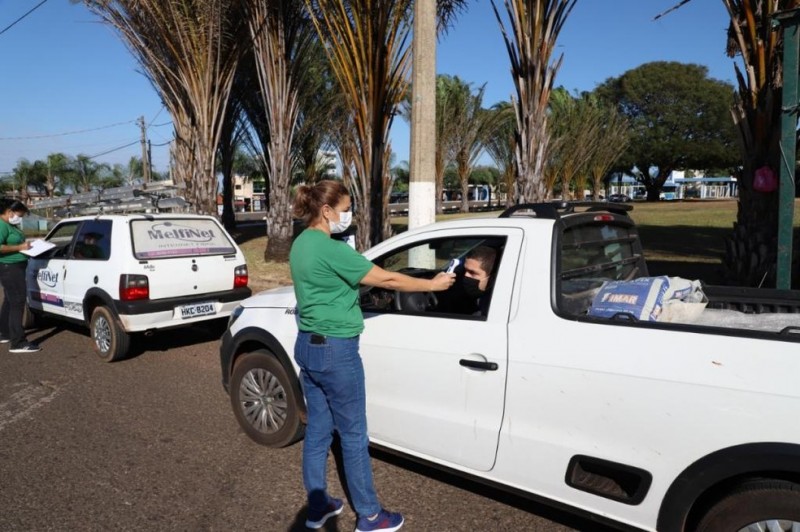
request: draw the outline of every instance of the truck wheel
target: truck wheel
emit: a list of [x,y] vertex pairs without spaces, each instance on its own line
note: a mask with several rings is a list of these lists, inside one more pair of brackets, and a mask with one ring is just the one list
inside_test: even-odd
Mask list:
[[743,483],[715,504],[702,518],[696,530],[702,532],[737,530],[754,530],[791,531],[800,529],[800,485],[792,482],[777,480],[759,479]]
[[305,428],[301,421],[299,402],[293,383],[283,366],[275,356],[265,349],[242,355],[237,361],[231,377],[230,396],[235,417],[246,434],[257,443],[270,447],[276,448],[288,446],[301,438]]
[[92,313],[90,321],[90,333],[93,340],[95,350],[102,360],[109,362],[119,360],[127,354],[130,342],[130,338],[129,334],[125,332],[112,312],[107,307],[101,306],[97,306]]

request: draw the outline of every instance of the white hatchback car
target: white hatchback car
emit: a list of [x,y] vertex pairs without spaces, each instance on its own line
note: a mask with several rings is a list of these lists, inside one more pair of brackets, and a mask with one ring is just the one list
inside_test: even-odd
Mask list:
[[209,216],[160,214],[131,214],[76,217],[60,221],[44,239],[56,246],[30,260],[27,271],[29,321],[37,316],[57,318],[88,325],[96,350],[102,359],[112,361],[124,357],[128,351],[132,334],[190,325],[202,321],[228,317],[239,302],[251,295],[245,258],[238,246],[217,220]]

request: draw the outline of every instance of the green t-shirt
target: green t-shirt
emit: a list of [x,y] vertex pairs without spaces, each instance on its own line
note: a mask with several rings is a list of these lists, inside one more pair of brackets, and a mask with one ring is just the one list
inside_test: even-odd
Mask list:
[[363,317],[359,304],[359,284],[373,266],[371,262],[344,242],[331,238],[322,231],[307,228],[295,239],[290,252],[290,269],[296,296],[300,330],[334,337],[347,338],[359,335],[364,330]]
[[[8,245],[12,246],[22,244],[26,239],[23,232],[16,227],[0,219],[0,245]],[[17,251],[13,252],[0,253],[0,263],[5,264],[12,264],[24,262],[28,260],[27,256]]]

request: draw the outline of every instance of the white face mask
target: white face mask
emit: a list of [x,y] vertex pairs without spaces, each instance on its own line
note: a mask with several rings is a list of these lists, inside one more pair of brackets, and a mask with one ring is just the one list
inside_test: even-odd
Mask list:
[[350,211],[339,213],[340,222],[335,222],[329,221],[330,230],[332,234],[336,234],[340,233],[344,231],[350,226],[352,219],[352,212]]
[[22,223],[22,217],[15,214],[12,214],[9,219],[9,223],[13,225],[18,225]]

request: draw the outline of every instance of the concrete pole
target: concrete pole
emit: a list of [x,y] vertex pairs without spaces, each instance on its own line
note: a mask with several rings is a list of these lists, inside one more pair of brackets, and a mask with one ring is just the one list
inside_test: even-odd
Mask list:
[[436,93],[436,2],[432,0],[415,0],[414,5],[413,39],[412,50],[412,90],[409,199],[409,230],[435,222],[435,191]]

